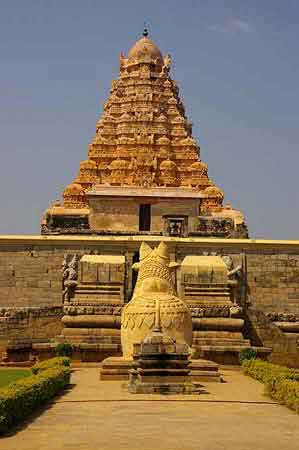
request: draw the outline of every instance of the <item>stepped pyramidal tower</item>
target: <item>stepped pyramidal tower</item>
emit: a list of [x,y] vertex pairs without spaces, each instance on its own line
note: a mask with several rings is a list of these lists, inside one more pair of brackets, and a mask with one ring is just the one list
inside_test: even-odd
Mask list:
[[223,207],[224,193],[208,178],[208,165],[200,159],[200,147],[192,135],[192,125],[186,117],[177,83],[170,78],[171,58],[168,53],[163,59],[160,49],[149,39],[146,28],[142,38],[136,42],[130,50],[127,57],[120,55],[120,75],[112,84],[109,96],[103,107],[103,113],[96,125],[96,133],[88,149],[88,159],[81,162],[78,175],[63,192],[63,203],[56,201],[44,214],[42,220],[42,234],[155,234],[175,236],[232,237],[247,237],[247,228],[242,214],[228,205]]

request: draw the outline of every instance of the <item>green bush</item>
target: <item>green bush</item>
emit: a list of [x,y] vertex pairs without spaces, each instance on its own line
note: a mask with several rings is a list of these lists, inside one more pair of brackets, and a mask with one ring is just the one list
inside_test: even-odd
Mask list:
[[0,390],[0,434],[7,432],[11,426],[15,425],[25,418],[37,408],[44,404],[67,386],[70,380],[70,368],[63,366],[50,368],[40,372],[36,375],[21,379],[1,389]]
[[251,348],[245,348],[239,352],[239,360],[241,365],[244,360],[249,360],[256,359],[257,355],[257,351]]
[[289,380],[294,381],[295,381],[299,382],[299,373],[295,372],[297,373],[291,373],[285,377]]
[[293,381],[287,378],[283,378],[281,379],[277,379],[266,385],[267,392],[272,398],[276,400],[280,403],[285,405],[299,413],[299,381]]
[[67,343],[59,343],[55,348],[55,352],[56,356],[58,356],[63,357],[63,356],[71,358],[73,353],[73,348],[71,344]]
[[35,374],[39,373],[41,371],[46,370],[53,367],[58,367],[62,366],[69,367],[70,365],[70,358],[66,357],[56,357],[54,358],[48,359],[41,362],[35,364],[31,369],[32,373]]
[[299,413],[299,370],[293,369],[259,360],[244,360],[242,364],[245,373],[264,383],[266,392],[270,397],[287,406]]
[[281,366],[257,359],[258,360],[245,360],[241,363],[245,373],[262,382],[267,383],[269,379],[276,378],[286,378],[292,380],[298,380],[299,374],[299,369],[292,369],[282,366]]

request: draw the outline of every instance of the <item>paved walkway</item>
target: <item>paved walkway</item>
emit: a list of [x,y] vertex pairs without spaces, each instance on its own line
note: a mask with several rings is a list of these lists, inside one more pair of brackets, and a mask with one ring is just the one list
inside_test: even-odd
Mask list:
[[132,395],[127,393],[119,382],[98,381],[98,369],[92,368],[75,370],[72,376],[73,388],[45,410],[10,436],[0,440],[0,449],[11,450],[136,450],[284,450],[298,450],[299,434],[299,416],[285,407],[277,404],[263,395],[263,385],[245,376],[239,370],[223,369],[224,383],[204,383],[203,394],[188,396]]

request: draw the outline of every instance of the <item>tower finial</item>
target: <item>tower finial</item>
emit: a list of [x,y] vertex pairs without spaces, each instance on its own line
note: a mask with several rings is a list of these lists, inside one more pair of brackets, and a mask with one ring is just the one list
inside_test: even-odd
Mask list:
[[144,22],[143,36],[146,37],[147,37],[149,33],[148,30],[146,22]]

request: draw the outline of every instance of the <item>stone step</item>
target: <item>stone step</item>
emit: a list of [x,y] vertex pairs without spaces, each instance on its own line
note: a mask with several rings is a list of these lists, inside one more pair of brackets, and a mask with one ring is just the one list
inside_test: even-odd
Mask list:
[[197,370],[192,370],[191,373],[192,382],[210,382],[212,381],[217,382],[221,382],[221,376],[219,372],[217,371]]
[[222,339],[235,339],[244,340],[244,337],[241,331],[219,331],[197,330],[193,330],[193,338],[206,338],[211,339],[209,338]]
[[114,282],[108,283],[94,283],[78,284],[76,288],[76,292],[79,288],[79,290],[86,289],[97,289],[102,287],[106,287],[108,288],[112,287],[112,288],[122,287],[122,283]]
[[105,381],[124,381],[129,380],[129,374],[116,374],[118,373],[112,374],[105,374],[104,372],[100,374],[100,380]]
[[228,296],[221,298],[216,299],[214,296],[203,295],[199,294],[201,295],[191,296],[193,295],[184,296],[184,300],[187,304],[189,307],[202,309],[214,307],[229,307],[233,306],[233,304]]
[[123,287],[120,285],[97,285],[93,286],[80,286],[76,288],[75,301],[75,302],[82,297],[84,298],[85,297],[90,299],[96,298],[100,296],[113,296],[120,297],[123,290]]
[[192,359],[190,363],[189,367],[191,370],[192,371],[209,371],[218,372],[219,367],[218,364],[212,361],[201,359]]
[[98,296],[98,295],[107,293],[108,294],[114,294],[116,295],[120,293],[120,288],[114,287],[116,288],[109,288],[111,287],[104,288],[106,287],[101,287],[94,290],[88,289],[84,289],[76,290],[76,297],[83,295],[85,295]]
[[[111,345],[120,345],[120,340],[119,338],[95,336],[93,338],[92,336],[88,337],[86,335],[82,335],[78,334],[79,335],[66,336],[67,340],[75,344],[77,343],[84,344],[84,343],[92,345],[100,345],[104,344]],[[64,336],[62,340],[63,342],[64,338]]]
[[241,346],[250,347],[251,345],[249,340],[233,338],[232,339],[224,338],[216,339],[218,338],[200,338],[196,337],[194,338],[193,339],[193,345],[200,346],[206,345],[217,346],[234,345]]
[[185,289],[184,294],[186,296],[192,295],[205,296],[205,295],[210,296],[219,296],[230,297],[231,295],[229,290],[219,289],[211,289],[191,288],[187,288],[189,289]]
[[222,345],[201,345],[199,346],[201,351],[208,352],[217,352],[219,353],[224,352],[231,352],[238,353],[245,348],[250,347],[250,343],[249,345],[237,345],[229,344],[226,344]]
[[229,344],[221,345],[201,345],[195,346],[196,350],[201,357],[211,360],[220,364],[233,365],[239,365],[239,353],[246,348],[250,348],[256,350],[259,356],[261,357],[270,353],[272,349],[261,347],[253,347],[248,340],[248,345],[233,345]]

